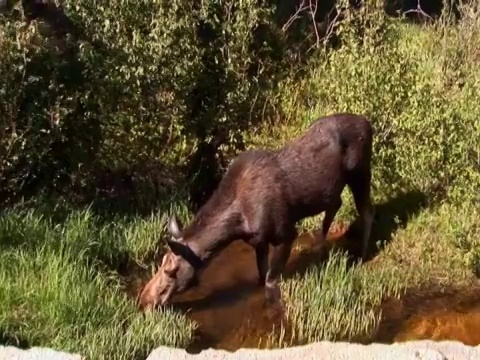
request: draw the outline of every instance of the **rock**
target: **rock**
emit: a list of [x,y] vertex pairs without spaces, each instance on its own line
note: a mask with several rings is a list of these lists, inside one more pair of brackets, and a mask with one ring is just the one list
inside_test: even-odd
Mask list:
[[233,352],[211,349],[203,351],[199,354],[188,354],[185,350],[162,347],[155,349],[146,360],[274,360],[347,360],[351,359],[362,360],[446,360],[467,360],[480,359],[480,346],[474,347],[465,345],[455,341],[448,341],[438,342],[425,340],[390,344],[379,344],[361,345],[361,344],[322,342],[284,349],[263,350],[257,349],[243,349]]
[[20,349],[12,346],[0,346],[0,359],[3,360],[65,360],[85,360],[80,355],[76,354],[71,354],[54,350],[48,348],[38,347],[33,347],[27,350]]

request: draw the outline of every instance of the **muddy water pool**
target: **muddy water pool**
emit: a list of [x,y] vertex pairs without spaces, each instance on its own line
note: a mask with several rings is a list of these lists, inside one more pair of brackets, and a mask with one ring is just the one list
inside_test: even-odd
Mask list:
[[[274,326],[279,329],[283,319],[264,305],[262,289],[257,286],[257,273],[254,250],[241,240],[233,243],[214,259],[202,274],[199,286],[174,298],[174,307],[185,313],[193,320],[199,324],[199,330],[188,351],[197,352],[210,347],[232,351],[244,347],[253,348],[264,347],[266,339],[271,332]],[[472,289],[468,293],[450,292],[435,292],[409,293],[400,300],[387,300],[382,307],[382,320],[376,334],[372,337],[371,341],[388,343],[422,339],[443,340],[457,340],[469,345],[480,345],[480,292]],[[340,227],[332,230],[325,242],[312,250],[315,239],[314,233],[303,234],[297,240],[285,272],[286,277],[305,270],[313,262],[322,261],[333,246],[340,246],[355,254],[360,250],[360,241],[347,239]],[[136,277],[129,285],[131,294],[137,294],[148,280],[144,277]]]
[[401,299],[389,300],[384,303],[382,321],[374,340],[387,343],[429,339],[437,341],[448,340],[456,340],[468,345],[480,345],[480,289],[474,288],[461,290],[425,290],[420,293],[411,292]]

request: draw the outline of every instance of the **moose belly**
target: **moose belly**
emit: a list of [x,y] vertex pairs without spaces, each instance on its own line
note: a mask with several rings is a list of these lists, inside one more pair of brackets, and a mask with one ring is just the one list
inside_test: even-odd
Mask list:
[[297,221],[301,220],[304,218],[314,216],[324,211],[333,206],[334,203],[333,200],[323,198],[321,199],[313,199],[309,201],[305,201],[297,204],[291,210],[292,217]]
[[338,204],[344,186],[344,182],[338,182],[330,186],[315,190],[311,189],[302,189],[302,192],[297,191],[297,196],[291,197],[290,209],[290,213],[293,218],[298,221],[304,218],[314,216],[335,206]]

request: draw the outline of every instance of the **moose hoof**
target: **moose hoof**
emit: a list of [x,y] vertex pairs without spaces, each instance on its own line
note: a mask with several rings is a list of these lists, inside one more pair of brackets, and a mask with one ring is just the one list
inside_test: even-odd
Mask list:
[[281,299],[281,292],[279,287],[277,284],[273,285],[267,282],[265,286],[265,299],[267,303],[268,304],[272,304],[280,301]]
[[266,315],[269,320],[274,320],[281,319],[285,313],[285,307],[283,303],[280,299],[276,300],[266,300],[265,305]]

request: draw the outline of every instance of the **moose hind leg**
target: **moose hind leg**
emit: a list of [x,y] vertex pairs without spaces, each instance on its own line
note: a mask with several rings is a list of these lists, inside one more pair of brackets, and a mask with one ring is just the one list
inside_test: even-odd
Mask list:
[[370,171],[365,171],[364,173],[351,177],[351,181],[349,182],[349,186],[352,192],[354,198],[356,209],[360,217],[362,225],[362,253],[361,253],[363,260],[366,260],[369,246],[369,241],[371,233],[375,212],[370,195],[370,184],[371,178]]

